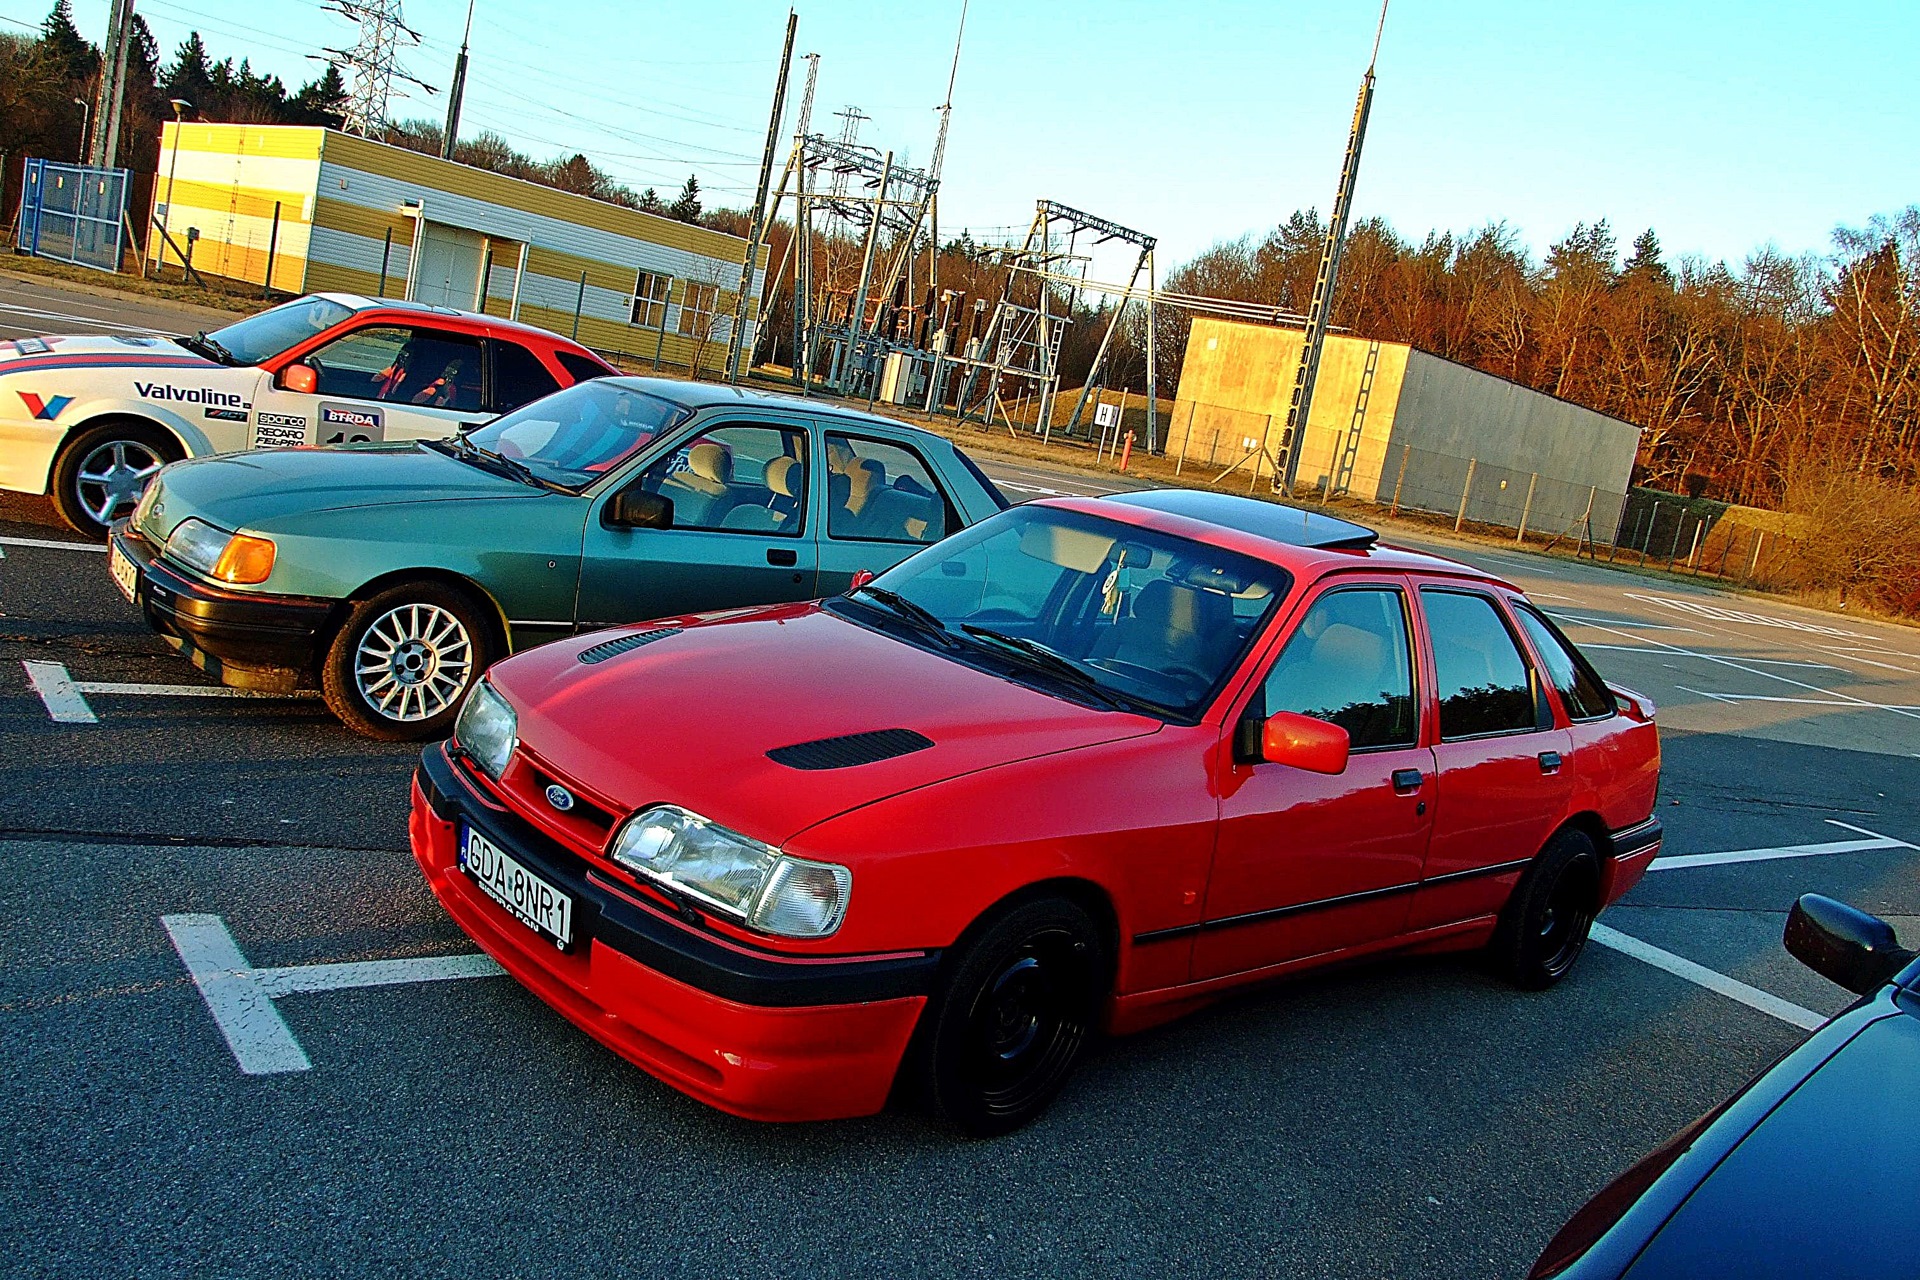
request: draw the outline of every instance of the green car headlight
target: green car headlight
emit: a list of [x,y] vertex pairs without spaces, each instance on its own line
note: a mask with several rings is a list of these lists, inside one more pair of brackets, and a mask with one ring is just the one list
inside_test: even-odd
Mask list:
[[183,521],[175,528],[165,544],[164,553],[167,557],[206,576],[211,576],[232,537],[230,533],[196,518],[190,518]]
[[483,679],[476,685],[464,704],[455,725],[453,736],[455,744],[490,776],[498,781],[509,763],[517,738],[517,715],[511,705]]
[[845,915],[852,875],[847,867],[789,856],[770,846],[727,829],[678,806],[659,805],[640,812],[621,827],[609,854],[617,864],[764,932],[798,938],[822,937],[836,931]]

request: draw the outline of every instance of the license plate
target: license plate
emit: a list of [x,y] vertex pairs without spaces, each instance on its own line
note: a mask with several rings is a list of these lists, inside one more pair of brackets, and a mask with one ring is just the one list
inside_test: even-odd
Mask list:
[[526,868],[477,831],[463,827],[458,858],[461,869],[496,903],[563,951],[572,945],[573,899]]
[[112,579],[129,602],[135,601],[139,572],[137,567],[125,554],[118,545],[113,545],[110,552],[109,566]]

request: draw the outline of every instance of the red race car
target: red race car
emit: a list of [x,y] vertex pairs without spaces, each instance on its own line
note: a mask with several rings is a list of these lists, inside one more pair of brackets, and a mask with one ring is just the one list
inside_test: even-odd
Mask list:
[[1249,984],[1372,953],[1480,949],[1518,986],[1542,989],[1569,972],[1596,913],[1635,883],[1659,849],[1657,730],[1646,698],[1605,685],[1574,646],[1513,587],[1457,562],[1376,546],[1373,532],[1339,520],[1224,494],[1161,491],[1034,503],[998,514],[834,599],[680,618],[555,643],[500,663],[468,700],[450,744],[427,750],[412,788],[411,843],[434,891],[458,923],[524,984],[613,1050],[681,1090],[735,1115],[780,1121],[855,1116],[881,1109],[898,1080],[975,1135],[1011,1130],[1047,1105],[1096,1031],[1134,1032]]

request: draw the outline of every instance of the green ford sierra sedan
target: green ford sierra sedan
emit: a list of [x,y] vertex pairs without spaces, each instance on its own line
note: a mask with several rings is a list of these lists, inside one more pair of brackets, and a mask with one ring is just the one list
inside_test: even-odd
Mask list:
[[176,462],[159,473],[130,517],[113,525],[109,563],[114,580],[160,634],[200,666],[234,687],[280,692],[316,687],[347,726],[382,740],[424,739],[446,732],[477,675],[505,653],[579,630],[728,607],[809,599],[844,591],[861,570],[882,571],[918,549],[1005,507],[1007,502],[971,460],[941,437],[894,421],[795,398],[655,379],[605,378],[580,384],[446,439],[379,445],[261,451]]

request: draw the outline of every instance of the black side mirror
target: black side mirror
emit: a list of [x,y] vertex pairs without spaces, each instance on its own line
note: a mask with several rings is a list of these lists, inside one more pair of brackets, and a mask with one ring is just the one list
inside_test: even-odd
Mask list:
[[1794,903],[1785,928],[1784,944],[1790,953],[1813,970],[1856,994],[1866,995],[1883,985],[1914,959],[1916,953],[1900,948],[1894,930],[1885,921],[1835,899],[1816,894],[1804,894]]
[[602,522],[606,527],[643,528],[667,528],[672,526],[673,504],[671,499],[631,487],[613,495],[603,509]]

